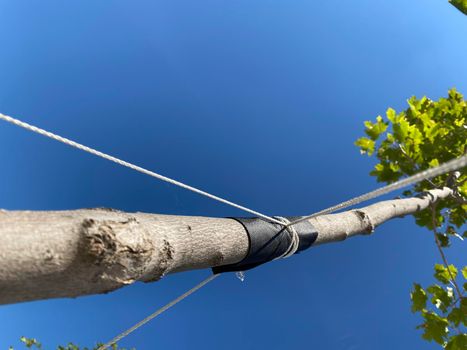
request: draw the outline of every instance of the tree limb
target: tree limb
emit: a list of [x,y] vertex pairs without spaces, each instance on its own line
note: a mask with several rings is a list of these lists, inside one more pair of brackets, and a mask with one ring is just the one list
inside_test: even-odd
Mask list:
[[[233,264],[242,260],[248,252],[248,237],[242,225],[235,220],[222,218],[175,216],[139,213],[127,213],[109,209],[85,209],[69,211],[0,211],[0,304],[14,303],[33,300],[64,297],[74,297],[91,294],[106,293],[137,281],[149,282],[158,280],[167,274],[181,271]],[[314,245],[340,241],[354,235],[372,233],[377,226],[390,219],[414,213],[424,209],[441,198],[445,198],[452,194],[452,190],[446,187],[442,189],[434,189],[419,197],[383,201],[360,209],[316,217],[309,220],[317,229],[318,237]]]

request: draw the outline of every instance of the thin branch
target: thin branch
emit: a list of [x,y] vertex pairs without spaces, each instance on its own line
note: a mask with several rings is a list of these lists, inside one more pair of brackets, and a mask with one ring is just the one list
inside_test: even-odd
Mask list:
[[434,236],[437,247],[442,258],[444,264],[451,278],[451,281],[456,290],[458,294],[459,298],[463,298],[463,295],[450,269],[449,270],[449,265],[446,257],[441,246],[441,244],[437,236],[438,233],[436,228],[438,227],[437,223],[436,214],[436,202],[431,205],[432,216],[432,220]]

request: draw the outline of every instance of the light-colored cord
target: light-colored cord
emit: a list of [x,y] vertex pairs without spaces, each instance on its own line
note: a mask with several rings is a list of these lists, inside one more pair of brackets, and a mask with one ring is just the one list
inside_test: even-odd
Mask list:
[[[283,222],[271,217],[235,203],[201,190],[178,181],[148,170],[91,148],[24,122],[17,119],[0,113],[0,119],[23,128],[55,140],[113,162],[158,179],[201,195],[231,206],[262,218],[268,221],[283,225]],[[324,215],[338,210],[343,209],[380,196],[433,177],[452,171],[459,170],[467,165],[467,154],[459,158],[451,160],[436,167],[425,170],[411,176],[388,185],[338,204],[310,215],[301,218],[286,225],[289,227],[295,224],[320,215]]]
[[349,207],[378,197],[400,189],[417,183],[421,181],[430,179],[437,176],[460,169],[467,166],[467,154],[453,160],[451,160],[440,165],[420,172],[411,176],[364,194],[338,204],[310,215],[305,216],[286,225],[290,226],[317,216],[329,214],[335,211]]
[[287,258],[295,254],[298,249],[300,240],[299,236],[296,230],[289,220],[285,217],[275,216],[274,218],[278,219],[279,220],[283,222],[284,228],[288,233],[291,240],[289,246],[285,252],[283,254],[276,258],[276,259]]
[[97,350],[103,350],[107,349],[118,342],[125,337],[131,333],[144,325],[167,310],[192,294],[213,280],[221,274],[213,274],[186,292],[175,299],[154,312],[130,328],[120,334],[107,343],[99,347]]
[[[298,223],[320,215],[330,214],[335,211],[349,207],[419,182],[449,172],[461,169],[467,165],[467,154],[461,157],[442,164],[437,167],[431,168],[404,179],[359,196],[291,222],[287,219],[282,217],[270,217],[193,187],[172,179],[137,166],[101,152],[73,141],[0,113],[0,119],[34,132],[87,152],[142,173],[191,191],[257,216],[269,221],[282,225],[289,232],[291,239],[291,243],[287,250],[280,258],[285,258],[291,256],[297,251],[299,243],[299,235],[292,226]],[[119,335],[104,345],[98,348],[98,350],[105,350],[148,322],[173,306],[216,278],[219,274],[209,277],[185,293],[156,311],[135,325]]]
[[282,224],[281,222],[273,218],[248,208],[209,193],[181,182],[159,174],[122,160],[76,142],[24,122],[9,116],[0,113],[0,119],[28,130],[50,138],[89,153],[108,160],[120,165],[150,176],[201,195],[233,207],[278,224]]

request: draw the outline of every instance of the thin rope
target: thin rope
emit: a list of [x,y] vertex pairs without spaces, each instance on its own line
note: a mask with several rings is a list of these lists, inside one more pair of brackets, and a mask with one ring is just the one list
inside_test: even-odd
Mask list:
[[411,176],[388,185],[356,197],[310,215],[301,218],[286,225],[290,226],[317,216],[328,214],[338,210],[346,208],[377,197],[381,196],[424,180],[427,180],[440,175],[460,169],[467,166],[467,155],[451,160],[440,165],[420,172]]
[[291,221],[284,217],[276,216],[274,217],[278,219],[283,222],[284,227],[283,229],[287,231],[291,240],[289,246],[285,252],[281,255],[275,259],[287,258],[295,254],[299,247],[300,239],[298,233],[295,228],[291,225]]
[[[284,225],[284,223],[274,218],[237,204],[199,189],[127,162],[55,134],[21,121],[15,118],[0,113],[0,119],[15,125],[55,140],[105,159],[166,182],[220,202],[278,224]],[[409,177],[346,201],[289,223],[284,226],[289,227],[295,224],[317,216],[331,213],[338,210],[343,209],[380,196],[419,182],[451,171],[458,170],[467,165],[467,154],[459,158],[451,160],[436,167],[425,170]]]
[[[39,134],[100,157],[158,179],[239,209],[267,220],[282,225],[288,231],[292,238],[290,246],[286,252],[282,257],[287,257],[296,252],[298,235],[292,226],[298,223],[320,215],[324,215],[366,201],[433,177],[449,172],[461,169],[467,165],[467,154],[461,157],[447,162],[433,168],[423,171],[404,179],[351,199],[315,213],[301,218],[295,221],[291,222],[284,218],[277,219],[260,213],[183,183],[156,173],[106,154],[68,139],[39,128],[11,117],[4,115],[0,113],[0,119]],[[105,350],[134,331],[190,295],[217,277],[219,275],[212,275],[179,297],[164,306],[115,338],[108,343],[98,348],[98,350]]]
[[241,210],[275,223],[283,225],[280,221],[256,211],[227,200],[204,191],[181,182],[135,165],[91,148],[71,140],[42,129],[6,115],[0,114],[0,119],[28,130],[50,138],[94,155],[108,160],[120,165],[150,176],[201,195]]
[[206,279],[202,281],[194,287],[189,290],[175,299],[154,312],[130,328],[120,334],[107,343],[99,347],[97,350],[103,350],[107,349],[118,342],[122,339],[127,336],[153,319],[169,309],[201,288],[213,280],[221,274],[215,274],[210,276]]

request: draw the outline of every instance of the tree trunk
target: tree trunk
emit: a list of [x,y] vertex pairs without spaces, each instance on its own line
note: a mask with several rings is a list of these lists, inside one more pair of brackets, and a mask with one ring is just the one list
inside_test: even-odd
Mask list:
[[[149,282],[158,280],[166,274],[188,270],[206,268],[236,263],[242,260],[247,254],[249,241],[243,226],[234,219],[161,215],[140,213],[127,213],[109,209],[85,209],[70,211],[0,211],[0,304],[61,297],[74,297],[90,294],[106,293],[137,281]],[[341,241],[352,235],[372,233],[376,226],[390,219],[414,213],[424,209],[440,198],[445,198],[452,194],[452,190],[446,187],[429,191],[421,197],[384,201],[359,209],[341,213],[321,216],[309,219],[319,233],[314,245]]]

